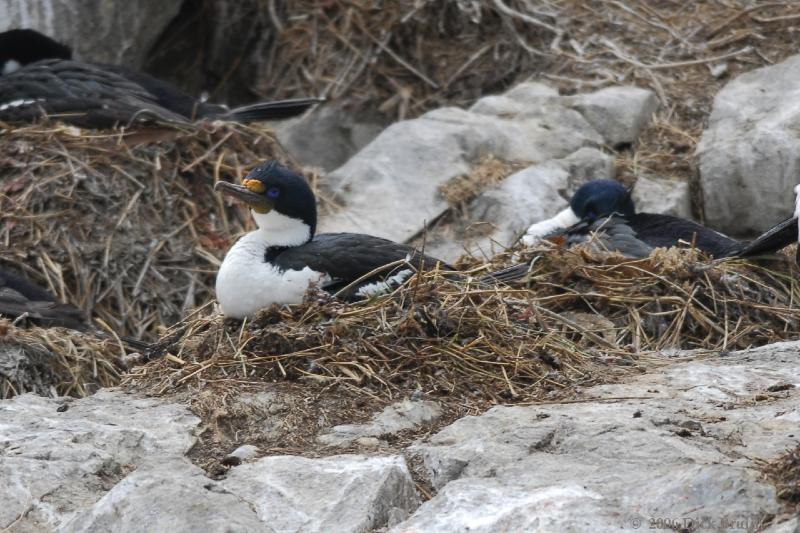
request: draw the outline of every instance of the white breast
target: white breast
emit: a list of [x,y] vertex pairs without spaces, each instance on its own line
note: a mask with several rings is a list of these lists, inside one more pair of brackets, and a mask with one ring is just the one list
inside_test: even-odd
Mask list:
[[264,231],[254,231],[241,238],[227,254],[220,268],[216,282],[217,299],[224,314],[232,318],[243,318],[275,303],[281,304],[300,303],[310,284],[325,282],[328,277],[307,267],[301,270],[290,270],[282,271],[265,261],[265,252],[270,245]]

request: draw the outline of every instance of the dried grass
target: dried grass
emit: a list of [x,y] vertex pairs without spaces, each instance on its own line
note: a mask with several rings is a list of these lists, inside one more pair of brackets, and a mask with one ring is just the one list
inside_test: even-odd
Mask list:
[[[160,359],[134,369],[124,380],[155,394],[212,387],[237,387],[275,381],[301,382],[310,387],[343,389],[383,400],[417,393],[454,398],[482,397],[494,403],[533,400],[551,394],[620,377],[664,361],[654,352],[666,348],[720,350],[742,348],[795,337],[800,329],[799,289],[789,260],[767,267],[737,261],[703,262],[695,250],[662,250],[641,261],[578,248],[570,250],[535,250],[529,286],[494,286],[467,280],[449,280],[436,273],[421,273],[391,295],[348,305],[311,290],[306,304],[266,309],[249,322],[226,321],[213,312],[184,323],[167,335],[157,350]],[[515,261],[508,254],[489,265],[473,264],[472,275]]]
[[5,127],[0,152],[0,264],[14,267],[61,298],[88,312],[120,335],[156,339],[162,326],[180,320],[186,311],[213,298],[213,280],[219,261],[239,231],[253,223],[245,210],[225,204],[211,189],[217,179],[242,176],[248,167],[266,159],[286,159],[269,131],[235,124],[199,124],[192,127],[122,133],[86,131],[69,126],[44,124],[12,129]]
[[13,326],[8,320],[0,319],[0,393],[0,400],[30,391],[45,396],[88,396],[101,388],[118,384],[122,372],[120,363],[124,350],[122,346],[109,339],[101,339],[93,335],[60,328],[35,328],[24,329]]

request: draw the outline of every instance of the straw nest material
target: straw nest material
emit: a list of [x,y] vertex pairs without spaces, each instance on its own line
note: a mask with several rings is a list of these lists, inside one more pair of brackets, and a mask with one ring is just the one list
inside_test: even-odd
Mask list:
[[394,293],[365,302],[345,304],[311,289],[304,304],[266,309],[249,322],[226,321],[217,313],[194,317],[175,327],[159,344],[158,360],[132,370],[125,381],[156,393],[195,389],[214,384],[239,387],[262,382],[287,380],[325,388],[341,386],[375,397],[392,398],[415,392],[464,398],[479,395],[494,402],[521,401],[575,386],[601,382],[661,361],[653,351],[668,348],[721,350],[739,348],[797,337],[800,320],[798,287],[789,261],[779,261],[769,268],[738,261],[708,262],[692,250],[661,250],[644,260],[631,260],[581,247],[569,250],[543,249],[527,252],[532,265],[529,281],[510,286],[475,282],[480,273],[518,260],[508,254],[491,265],[470,264],[472,276],[459,280],[446,279],[436,272],[418,274]]
[[49,396],[88,396],[100,388],[118,384],[121,374],[120,358],[124,353],[124,348],[112,339],[103,339],[92,334],[59,328],[35,328],[26,329],[14,326],[8,320],[0,319],[0,400],[28,392]]
[[206,123],[189,127],[156,129],[122,133],[90,131],[62,125],[43,124],[11,129],[1,125],[3,138],[0,148],[0,265],[17,269],[67,302],[72,303],[118,334],[154,340],[160,327],[177,322],[187,310],[213,299],[213,280],[219,261],[238,232],[251,223],[245,210],[226,204],[211,190],[215,180],[241,177],[248,167],[266,159],[285,158],[269,131],[234,124]]

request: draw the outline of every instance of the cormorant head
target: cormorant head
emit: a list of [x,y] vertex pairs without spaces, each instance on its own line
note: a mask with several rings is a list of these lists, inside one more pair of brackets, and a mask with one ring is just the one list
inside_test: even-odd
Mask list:
[[72,50],[67,46],[62,44],[43,34],[31,29],[15,29],[0,33],[0,74],[8,74],[27,64],[46,59],[72,59]]
[[[272,232],[290,232],[301,227],[308,230],[308,235],[303,242],[309,240],[315,234],[317,217],[315,196],[304,178],[275,161],[270,161],[253,168],[244,179],[241,185],[224,182],[217,182],[215,188],[244,202],[250,206],[255,220],[260,229]],[[293,242],[290,244],[302,244]]]
[[617,181],[605,179],[597,179],[582,185],[574,194],[570,202],[570,207],[578,218],[591,222],[595,220],[615,213],[625,216],[631,216],[635,214],[635,207],[628,190]]

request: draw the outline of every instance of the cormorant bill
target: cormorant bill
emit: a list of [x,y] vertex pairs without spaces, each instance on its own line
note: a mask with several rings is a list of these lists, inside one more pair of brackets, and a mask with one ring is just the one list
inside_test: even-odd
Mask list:
[[[370,235],[350,233],[332,233],[315,235],[317,216],[315,195],[303,178],[274,160],[255,167],[240,185],[219,181],[214,188],[249,205],[258,228],[240,238],[228,252],[220,268],[216,282],[217,299],[224,315],[234,318],[243,318],[273,304],[300,303],[310,284],[316,284],[332,293],[348,287],[340,296],[349,299],[363,298],[395,288],[407,280],[417,268],[432,269],[439,265],[444,270],[454,270],[449,265],[437,259],[424,255],[412,247]],[[382,267],[386,269],[369,275]]]
[[11,122],[29,122],[45,114],[58,116],[64,121],[87,127],[104,128],[136,122],[156,121],[185,123],[195,120],[224,120],[244,123],[289,118],[301,114],[323,99],[316,98],[302,98],[256,103],[230,109],[226,106],[201,101],[169,83],[144,73],[119,65],[85,63],[71,60],[72,49],[34,30],[26,29],[0,32],[0,120]]
[[619,183],[612,180],[600,179],[591,181],[581,186],[571,198],[569,207],[551,219],[531,225],[522,240],[527,245],[531,245],[541,239],[557,235],[565,236],[568,244],[585,240],[591,232],[598,232],[601,244],[609,250],[615,250],[632,257],[645,257],[654,248],[692,244],[702,251],[716,258],[731,257],[746,257],[775,252],[798,240],[798,220],[796,215],[777,224],[752,241],[738,241],[700,224],[678,217],[661,214],[637,213],[629,192]]

